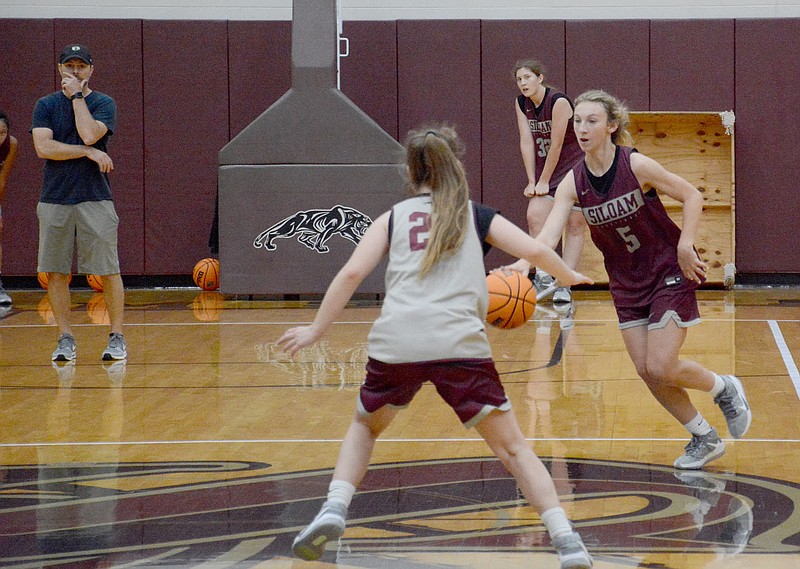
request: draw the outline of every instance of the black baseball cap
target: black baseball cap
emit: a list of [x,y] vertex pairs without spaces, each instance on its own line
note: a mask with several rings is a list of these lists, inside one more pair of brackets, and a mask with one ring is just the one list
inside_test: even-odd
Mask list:
[[89,65],[93,65],[90,53],[87,47],[79,44],[70,44],[63,49],[60,56],[59,63],[62,64],[71,59],[80,59]]

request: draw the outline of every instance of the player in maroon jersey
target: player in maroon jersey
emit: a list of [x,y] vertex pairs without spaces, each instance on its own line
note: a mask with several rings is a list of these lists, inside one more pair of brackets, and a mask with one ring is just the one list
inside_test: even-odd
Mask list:
[[[579,205],[589,226],[592,239],[603,255],[611,292],[625,345],[637,371],[659,403],[689,431],[693,438],[673,466],[682,469],[698,469],[725,452],[724,442],[691,402],[687,389],[709,392],[724,413],[730,435],[741,438],[749,428],[752,416],[742,384],[734,375],[719,376],[693,361],[680,359],[679,355],[688,327],[700,322],[695,290],[705,279],[707,267],[697,254],[694,245],[703,206],[701,193],[687,181],[631,147],[627,108],[618,100],[604,91],[593,90],[582,94],[575,101],[574,128],[585,157],[565,177],[558,188],[553,209],[539,237],[554,248],[574,204]],[[682,203],[682,227],[678,227],[668,216],[655,189]]]
[[[514,69],[514,76],[521,93],[515,101],[515,110],[519,132],[522,158],[528,181],[523,193],[529,199],[526,214],[529,232],[534,237],[539,233],[552,207],[556,189],[560,181],[584,155],[577,142],[572,124],[573,106],[571,101],[565,94],[545,85],[543,65],[534,60],[526,59],[516,62]],[[577,207],[568,219],[562,253],[563,260],[571,268],[576,269],[584,246],[586,225]],[[561,287],[554,292],[553,301],[559,303],[572,302],[569,287]],[[541,291],[552,283],[552,277],[538,270],[534,282]],[[530,269],[529,262],[521,260],[509,267],[527,274]]]

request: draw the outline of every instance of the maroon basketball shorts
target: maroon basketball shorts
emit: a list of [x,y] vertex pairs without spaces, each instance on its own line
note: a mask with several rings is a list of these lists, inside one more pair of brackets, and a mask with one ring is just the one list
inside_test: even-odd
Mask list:
[[493,361],[489,359],[463,359],[389,364],[369,358],[366,367],[366,378],[360,390],[359,412],[370,415],[385,405],[404,407],[408,405],[426,381],[430,381],[440,395],[453,409],[465,427],[471,428],[495,409],[505,411],[511,408]]
[[619,328],[624,329],[647,325],[648,330],[664,328],[670,320],[674,320],[678,327],[687,327],[697,324],[701,321],[694,287],[683,285],[662,287],[652,295],[649,303],[638,306],[631,306],[625,307],[615,306],[619,321]]

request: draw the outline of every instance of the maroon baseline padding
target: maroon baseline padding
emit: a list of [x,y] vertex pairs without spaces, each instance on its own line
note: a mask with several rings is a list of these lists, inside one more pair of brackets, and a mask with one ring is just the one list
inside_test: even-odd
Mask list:
[[27,19],[0,19],[0,35],[3,39],[3,48],[0,53],[0,106],[9,116],[12,123],[11,132],[19,141],[18,159],[6,185],[6,195],[2,205],[4,229],[3,244],[3,276],[36,274],[38,246],[38,224],[36,210],[41,188],[43,161],[36,156],[30,132],[33,107],[39,98],[55,90],[56,59],[53,55],[53,20]]
[[798,160],[798,133],[795,127],[797,110],[800,106],[800,68],[797,64],[800,59],[800,20],[795,19],[736,20],[736,122],[735,126],[736,204],[736,263],[738,272],[755,273],[800,273],[800,234],[797,230],[798,202],[797,181],[800,177],[800,164]]
[[649,30],[650,22],[645,20],[584,20],[566,22],[567,86],[572,97],[576,97],[582,92],[589,89],[603,89],[624,100],[631,110],[644,111],[651,110],[649,102],[649,71],[650,57]]
[[398,22],[398,76],[399,132],[401,141],[410,129],[429,122],[444,122],[455,126],[466,147],[464,161],[473,199],[481,200],[481,172],[480,75],[480,20],[409,20]]
[[394,138],[400,138],[398,131],[398,105],[397,44],[396,39],[397,23],[393,21],[344,21],[343,26],[343,35],[349,42],[349,56],[340,58],[341,91],[374,120],[384,130]]
[[734,109],[734,20],[652,20],[651,25],[650,52],[650,109],[660,111],[693,112],[723,111]]
[[284,94],[291,84],[291,22],[285,21],[228,21],[230,137],[235,136],[262,112]]
[[147,274],[189,274],[197,261],[208,256],[208,238],[213,217],[217,183],[216,170],[218,150],[228,141],[228,74],[227,23],[215,21],[145,21],[143,28],[145,183],[145,270]]

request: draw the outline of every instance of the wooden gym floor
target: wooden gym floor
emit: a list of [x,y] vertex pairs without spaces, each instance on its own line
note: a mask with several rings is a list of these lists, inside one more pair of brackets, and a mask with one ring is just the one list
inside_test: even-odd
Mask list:
[[[366,333],[378,310],[375,301],[356,302],[320,344],[301,353],[293,362],[273,346],[286,326],[311,319],[315,303],[224,300],[219,294],[182,290],[128,290],[126,316],[129,360],[109,366],[100,360],[108,330],[102,295],[80,290],[72,296],[78,363],[56,366],[49,361],[57,336],[43,291],[11,291],[15,304],[0,322],[0,567],[387,568],[558,568],[558,563],[536,515],[519,500],[515,485],[474,432],[465,430],[431,387],[425,387],[376,445],[374,463],[352,505],[348,529],[339,545],[314,564],[291,559],[290,541],[320,506],[363,374]],[[703,324],[690,330],[683,354],[718,372],[738,374],[748,391],[755,418],[746,439],[729,441],[727,453],[703,472],[676,472],[670,467],[689,437],[655,402],[636,375],[624,349],[607,292],[577,292],[572,314],[542,302],[532,322],[515,331],[490,330],[496,360],[523,431],[551,470],[566,508],[595,556],[597,568],[800,568],[800,374],[800,291],[794,288],[699,292]],[[709,397],[695,392],[692,397],[706,417],[727,436],[723,418]]]

